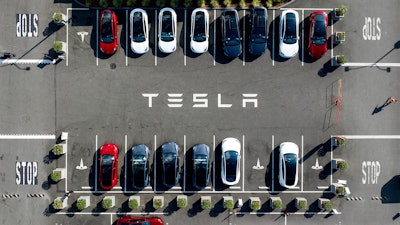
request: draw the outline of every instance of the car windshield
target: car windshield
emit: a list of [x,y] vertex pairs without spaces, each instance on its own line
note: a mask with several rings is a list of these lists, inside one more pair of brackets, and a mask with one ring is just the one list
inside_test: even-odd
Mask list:
[[114,38],[112,30],[112,18],[111,13],[104,13],[102,19],[101,23],[102,23],[101,37],[101,41],[105,43],[112,43],[114,42]]
[[167,12],[169,11],[165,12],[164,11],[162,18],[162,22],[161,39],[162,41],[169,42],[174,40],[173,33],[173,25],[172,16],[171,12]]
[[322,45],[326,43],[326,29],[325,18],[323,15],[319,14],[317,14],[315,18],[314,31],[313,37],[312,40],[313,44],[318,45]]
[[145,40],[144,26],[143,22],[142,13],[138,12],[135,12],[133,18],[133,24],[132,37],[135,42],[144,42]]
[[238,164],[238,153],[235,151],[228,151],[224,154],[226,161],[226,179],[228,182],[232,182],[236,180],[236,176],[237,176],[236,172]]
[[206,34],[205,25],[206,27],[205,21],[205,17],[204,12],[197,12],[195,17],[195,21],[194,32],[193,40],[197,42],[204,42],[206,39]]
[[127,222],[123,222],[119,224],[121,225],[150,225],[151,223],[147,221],[138,220],[134,219],[131,220]]
[[253,18],[253,27],[251,35],[251,42],[258,44],[261,44],[266,43],[267,39],[266,38],[266,30],[265,23],[266,25],[265,17],[257,15],[254,15]]
[[208,160],[206,155],[196,155],[194,159],[194,168],[196,172],[195,177],[196,175],[196,185],[201,186],[205,186],[207,181],[207,180]]
[[233,13],[232,15],[227,13],[225,23],[226,30],[225,39],[225,45],[230,46],[235,46],[240,44],[240,40],[238,26],[235,15]]
[[102,165],[102,178],[104,185],[109,186],[111,185],[112,177],[112,167],[115,159],[113,155],[106,154],[101,157]]
[[295,154],[291,153],[284,155],[284,162],[285,176],[286,184],[288,185],[292,185],[295,183],[297,164],[297,158]]
[[292,44],[296,43],[297,39],[296,34],[296,18],[294,13],[287,13],[286,16],[284,32],[283,38],[283,42],[287,44]]

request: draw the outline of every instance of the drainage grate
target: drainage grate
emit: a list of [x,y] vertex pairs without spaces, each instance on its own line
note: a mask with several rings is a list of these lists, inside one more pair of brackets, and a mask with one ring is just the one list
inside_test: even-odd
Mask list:
[[116,64],[115,63],[111,63],[110,66],[111,69],[114,70],[116,69]]

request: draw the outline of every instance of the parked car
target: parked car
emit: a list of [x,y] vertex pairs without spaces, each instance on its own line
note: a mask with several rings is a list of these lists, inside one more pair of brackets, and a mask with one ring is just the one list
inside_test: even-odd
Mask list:
[[250,17],[250,21],[251,29],[249,47],[249,52],[254,55],[260,55],[264,53],[266,51],[267,47],[267,23],[268,19],[267,10],[265,7],[260,6],[256,6],[251,12]]
[[141,189],[145,188],[148,184],[149,176],[149,161],[150,153],[149,149],[146,145],[142,144],[138,144],[140,145],[136,145],[131,149],[131,153],[132,159],[131,157],[132,167],[132,184],[133,188],[137,189]]
[[149,217],[131,216],[123,216],[118,219],[117,225],[164,225],[164,221],[162,218],[154,217]]
[[161,153],[162,151],[162,166],[163,170],[162,179],[163,185],[169,188],[174,186],[178,183],[179,179],[179,146],[174,142],[167,142],[162,145]]
[[200,54],[205,52],[208,50],[209,26],[209,14],[207,10],[202,8],[197,8],[192,12],[191,17],[191,22],[190,47],[193,52],[196,53]]
[[149,36],[148,17],[147,13],[143,9],[137,8],[133,10],[132,10],[130,14],[130,29],[131,49],[132,51],[137,54],[143,54],[149,51]]
[[198,189],[204,188],[204,187],[208,186],[209,182],[209,176],[210,154],[210,149],[208,145],[204,144],[196,144],[193,148],[193,169],[192,182],[194,187]]
[[282,187],[289,188],[293,188],[297,185],[298,179],[298,158],[299,150],[298,146],[294,143],[290,142],[284,142],[280,144],[279,161],[279,182]]
[[160,12],[159,14],[158,41],[159,48],[161,52],[166,53],[172,53],[176,50],[177,44],[176,34],[177,30],[177,16],[175,12],[172,8],[163,8]]
[[222,148],[221,163],[221,174],[222,182],[227,185],[234,185],[238,183],[240,179],[240,162],[241,154],[240,156],[241,145],[239,141],[235,138],[229,137],[230,138],[226,138],[222,141],[221,150]]
[[242,52],[242,48],[241,39],[239,28],[239,18],[238,13],[235,9],[229,8],[227,8],[222,12],[221,17],[222,40],[223,46],[224,55],[230,58],[238,57]]
[[311,13],[311,14],[309,18],[309,38],[308,49],[310,56],[314,57],[315,58],[320,58],[326,53],[328,48],[327,47],[328,38],[327,34],[328,18],[327,14],[323,11],[318,11]]
[[105,190],[109,190],[111,189],[117,184],[118,180],[118,146],[115,144],[111,143],[107,143],[102,146],[99,151],[99,158],[100,164],[99,168],[100,170],[99,175],[99,179],[100,187]]
[[118,24],[117,17],[114,11],[106,9],[101,12],[99,22],[100,20],[99,29],[99,43],[100,51],[108,55],[114,54],[117,51],[118,47]]
[[299,49],[299,16],[297,12],[293,10],[289,9],[282,12],[280,17],[279,36],[279,55],[284,58],[292,58],[298,53]]

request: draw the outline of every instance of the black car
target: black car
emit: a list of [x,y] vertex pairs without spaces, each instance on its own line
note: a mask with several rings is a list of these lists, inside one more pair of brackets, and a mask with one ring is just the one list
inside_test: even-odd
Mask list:
[[266,8],[261,6],[258,6],[253,9],[252,10],[250,17],[251,31],[250,35],[249,52],[254,55],[260,55],[264,53],[267,47],[267,23],[268,17]]
[[162,151],[162,169],[163,167],[162,179],[163,185],[169,188],[174,186],[178,183],[179,179],[179,146],[174,142],[167,142],[162,145],[161,153]]
[[141,144],[134,146],[131,151],[132,151],[131,157],[132,167],[132,187],[136,189],[141,189],[145,188],[148,184],[149,176],[149,159],[150,153],[149,149],[146,145],[142,144]]
[[224,55],[230,58],[238,57],[242,52],[242,48],[241,39],[239,28],[239,19],[238,12],[234,9],[225,9],[222,14],[221,17],[222,39]]
[[200,189],[205,187],[208,186],[209,182],[209,169],[210,153],[210,149],[208,145],[204,144],[198,144],[193,147],[193,171],[192,182],[194,187]]

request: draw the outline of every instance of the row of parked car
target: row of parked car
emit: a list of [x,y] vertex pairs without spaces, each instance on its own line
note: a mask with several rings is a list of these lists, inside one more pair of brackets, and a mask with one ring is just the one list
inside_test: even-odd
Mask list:
[[[279,23],[279,55],[284,58],[292,58],[299,52],[299,16],[296,11],[289,9],[282,12]],[[226,8],[220,16],[223,48],[224,55],[230,58],[238,57],[242,52],[242,39],[239,28],[239,18],[237,10],[232,8]],[[249,52],[254,55],[261,55],[266,51],[268,34],[267,27],[268,21],[267,8],[260,6],[251,9],[250,16],[250,20],[251,32],[249,36]],[[315,58],[321,58],[327,51],[327,37],[328,15],[323,11],[314,11],[309,18],[309,34],[308,51],[310,55]],[[171,8],[164,8],[160,10],[158,17],[158,46],[160,51],[166,53],[173,53],[177,47],[177,13]],[[209,14],[207,10],[202,8],[196,8],[191,15],[190,40],[190,49],[195,53],[201,54],[208,51],[209,39]],[[130,32],[131,48],[134,53],[141,54],[148,52],[149,48],[149,27],[148,16],[145,10],[137,8],[131,11],[130,16]],[[100,17],[100,50],[105,54],[114,54],[118,48],[118,23],[116,14],[111,10],[102,10]]]
[[[238,183],[240,179],[241,144],[239,140],[235,138],[230,137],[224,139],[221,144],[221,179],[223,184],[228,185],[234,185]],[[289,142],[284,142],[280,144],[279,159],[279,181],[282,186],[288,188],[293,188],[297,185],[298,175],[298,160],[299,148],[295,143]],[[102,146],[99,151],[99,162],[100,166],[99,173],[99,181],[101,189],[110,190],[118,183],[118,145],[111,143],[107,143]],[[192,158],[191,162],[187,162],[192,171],[192,186],[198,189],[201,189],[209,185],[210,175],[210,147],[205,144],[195,144],[192,149]],[[130,154],[130,163],[132,186],[135,189],[139,190],[148,186],[149,182],[149,166],[150,150],[145,144],[140,144],[132,147]],[[162,182],[165,187],[170,188],[178,184],[179,180],[179,169],[180,147],[174,142],[166,142],[161,146],[162,178]]]

